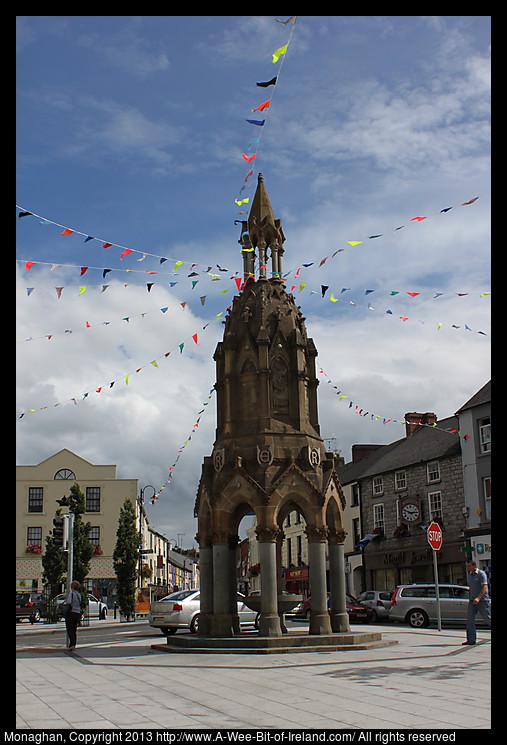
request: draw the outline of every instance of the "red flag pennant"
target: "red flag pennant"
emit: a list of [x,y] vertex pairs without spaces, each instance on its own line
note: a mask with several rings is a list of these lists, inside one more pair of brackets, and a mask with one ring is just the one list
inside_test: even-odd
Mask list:
[[81,267],[80,277],[81,276],[83,276],[86,272],[88,268],[89,267]]
[[119,258],[121,259],[125,256],[129,254],[134,250],[131,249],[125,249],[125,251],[121,254]]
[[29,261],[27,261],[25,264],[25,269],[28,270],[37,262]]
[[250,162],[254,160],[256,158],[256,154],[254,154],[250,156],[248,156],[243,153],[242,152],[242,156],[246,162]]
[[113,245],[114,244],[110,243],[107,242],[103,244],[102,245],[103,248],[107,248]]
[[198,335],[196,332],[192,337],[195,343],[198,344]]
[[66,228],[62,231],[61,235],[69,235],[73,233],[73,230],[68,228]]
[[235,277],[234,280],[237,286],[237,290],[240,291],[241,282],[241,278],[239,277]]
[[417,216],[413,218],[411,218],[411,222],[412,221],[416,220],[420,222],[421,221],[428,218],[426,217],[428,216]]

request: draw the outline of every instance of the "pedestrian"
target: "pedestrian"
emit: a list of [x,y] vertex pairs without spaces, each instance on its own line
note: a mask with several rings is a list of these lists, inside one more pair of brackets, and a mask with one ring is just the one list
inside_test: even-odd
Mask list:
[[69,647],[65,648],[69,651],[73,651],[76,647],[77,635],[77,627],[79,624],[81,617],[81,603],[80,584],[76,581],[71,581],[71,589],[64,602],[70,606],[65,616],[65,621]]
[[475,620],[478,612],[491,629],[490,599],[488,592],[488,583],[486,573],[482,570],[478,569],[475,561],[469,560],[467,564],[468,573],[469,601],[466,630],[467,640],[462,645],[475,645],[477,636],[476,633]]

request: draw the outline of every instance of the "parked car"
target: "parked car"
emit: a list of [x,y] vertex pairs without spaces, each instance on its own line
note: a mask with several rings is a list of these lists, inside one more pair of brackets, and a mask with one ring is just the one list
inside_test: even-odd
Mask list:
[[[195,589],[180,590],[150,604],[149,623],[152,627],[160,629],[163,634],[168,635],[174,634],[179,629],[186,629],[195,634],[198,629],[200,609],[200,589]],[[249,609],[244,603],[244,595],[237,593],[237,608],[241,627],[254,626],[256,621],[257,613]]]
[[[361,603],[347,592],[346,597],[346,607],[350,622],[354,621],[366,623],[370,623],[375,621],[375,614],[373,610],[367,606]],[[296,617],[310,619],[311,605],[311,597],[308,597],[296,610],[297,612]],[[330,592],[327,595],[327,606],[330,610]]]
[[47,607],[45,598],[43,594],[29,591],[16,591],[16,621],[28,618],[31,623],[38,622],[41,618],[46,616]]
[[[103,620],[107,618],[108,608],[106,604],[99,600],[94,596],[88,593],[88,608],[86,612],[86,617],[97,618]],[[67,596],[66,592],[56,596],[55,600],[57,604],[57,617],[63,616],[62,604]]]
[[[397,586],[392,595],[392,604],[388,617],[393,621],[409,624],[413,628],[427,627],[430,623],[436,623],[438,619],[437,602],[435,588],[435,584],[422,584],[401,585]],[[466,624],[469,599],[469,588],[465,586],[449,584],[439,584],[440,611],[442,623]]]
[[391,602],[392,592],[375,590],[367,590],[360,593],[357,598],[357,601],[371,608],[375,614],[376,620],[389,620],[389,611],[391,607]]

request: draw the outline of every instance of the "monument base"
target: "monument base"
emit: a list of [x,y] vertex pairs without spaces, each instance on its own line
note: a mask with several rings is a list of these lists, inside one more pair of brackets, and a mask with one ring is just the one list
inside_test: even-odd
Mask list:
[[225,638],[211,637],[200,637],[185,635],[168,637],[166,644],[151,644],[151,648],[159,651],[175,653],[180,652],[190,653],[237,654],[270,654],[364,650],[390,646],[398,643],[394,640],[384,641],[380,632],[349,632],[321,635],[310,635],[306,633],[291,633],[275,637],[262,636],[254,632],[248,632]]

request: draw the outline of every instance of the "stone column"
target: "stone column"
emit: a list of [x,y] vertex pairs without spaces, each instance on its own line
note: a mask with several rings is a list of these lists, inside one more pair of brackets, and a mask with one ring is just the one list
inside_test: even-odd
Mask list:
[[259,621],[259,635],[273,637],[282,636],[282,631],[278,614],[277,581],[276,540],[279,531],[279,527],[269,527],[257,526],[256,531],[259,548],[261,591],[261,613]]
[[213,534],[213,614],[211,618],[211,626],[209,635],[215,637],[230,637],[234,635],[234,631],[230,603],[230,551],[227,534],[221,531]]
[[306,527],[306,531],[308,538],[309,562],[309,573],[311,600],[311,608],[309,634],[322,635],[331,634],[331,625],[327,605],[326,564],[326,555],[325,551],[327,538],[327,528],[310,528]]
[[333,632],[346,632],[350,631],[350,624],[346,606],[345,558],[344,553],[344,541],[347,534],[345,530],[331,530],[328,537],[329,553],[330,575],[331,613],[331,627]]
[[241,630],[240,627],[237,603],[237,568],[236,564],[237,554],[237,549],[240,539],[238,535],[228,535],[229,555],[229,568],[230,576],[229,599],[232,622],[234,633],[239,634]]
[[200,594],[200,613],[198,631],[198,636],[209,636],[211,628],[211,621],[213,613],[213,552],[210,536],[202,536],[198,533],[195,538],[199,544]]

